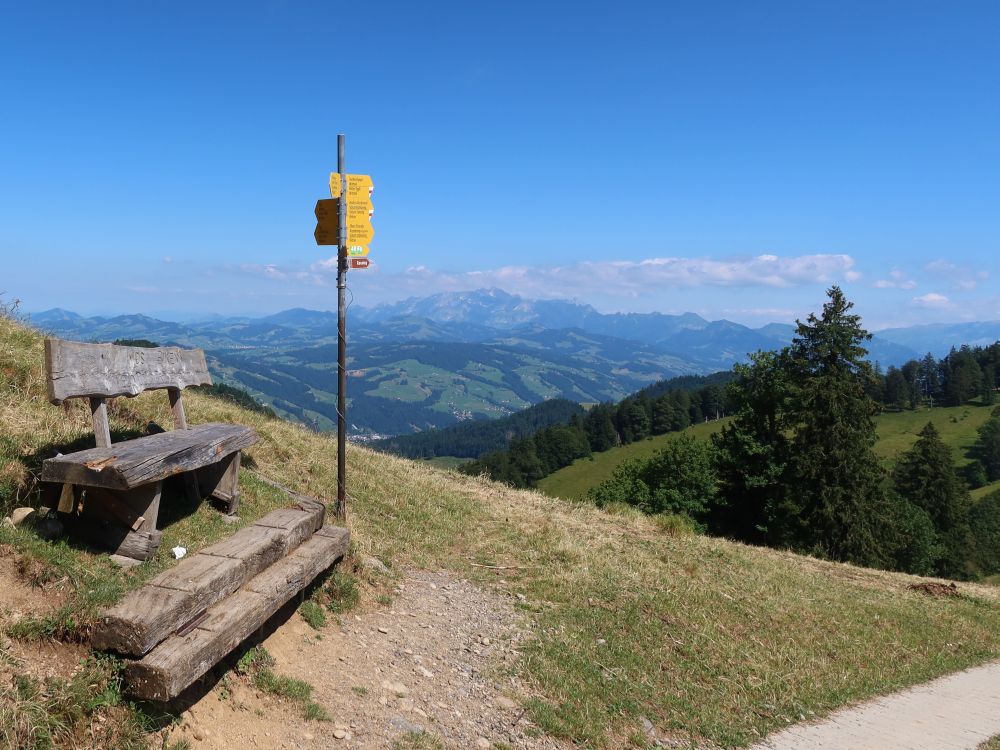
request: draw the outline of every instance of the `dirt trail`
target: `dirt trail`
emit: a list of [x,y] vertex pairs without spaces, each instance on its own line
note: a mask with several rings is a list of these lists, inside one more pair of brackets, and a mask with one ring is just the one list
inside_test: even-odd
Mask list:
[[[565,747],[540,733],[525,716],[518,699],[523,688],[509,669],[518,657],[517,649],[524,635],[518,614],[504,599],[445,573],[411,572],[400,583],[391,607],[342,617],[342,626],[332,623],[318,633],[296,614],[262,643],[275,660],[275,673],[304,680],[314,686],[313,698],[334,718],[332,722],[305,721],[297,705],[262,694],[242,679],[225,679],[184,713],[182,725],[171,732],[171,740],[190,739],[193,748],[365,748],[420,747],[473,748],[499,747],[543,749]],[[407,744],[411,732],[426,732],[422,744]]]

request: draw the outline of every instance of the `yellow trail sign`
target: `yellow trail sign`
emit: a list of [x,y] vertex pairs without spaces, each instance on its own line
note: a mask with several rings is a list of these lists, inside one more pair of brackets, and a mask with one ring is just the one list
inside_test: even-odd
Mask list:
[[[318,245],[332,245],[339,244],[339,199],[322,199],[317,201],[314,213],[318,221],[314,236]],[[346,225],[347,231],[347,246],[362,245],[367,245],[373,240],[374,230],[370,222],[371,214],[371,203],[366,199],[359,202],[358,210],[351,211],[349,202]]]
[[[347,194],[348,206],[352,201],[363,200],[369,200],[373,191],[373,183],[370,175],[347,174]],[[330,174],[330,190],[332,199],[341,197],[341,174],[335,172]]]
[[[321,199],[317,201],[314,214],[319,222],[339,221],[339,199],[332,199]],[[348,224],[361,220],[370,220],[373,215],[373,206],[370,200],[366,199],[347,203],[347,214]]]

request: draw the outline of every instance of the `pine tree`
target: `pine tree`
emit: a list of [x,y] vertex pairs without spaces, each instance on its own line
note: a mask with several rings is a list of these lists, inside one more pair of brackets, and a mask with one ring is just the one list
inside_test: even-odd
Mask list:
[[890,520],[890,509],[882,487],[883,473],[873,450],[876,438],[873,416],[877,407],[865,391],[873,375],[862,343],[871,337],[860,325],[860,317],[848,313],[853,306],[838,287],[833,286],[819,319],[813,314],[799,326],[789,352],[790,375],[797,385],[790,415],[797,428],[791,445],[792,459],[787,480],[792,486],[779,507],[772,509],[772,516],[788,521],[785,542],[800,549],[863,565],[883,566],[892,562],[884,535]]
[[914,446],[902,456],[893,471],[893,485],[901,496],[928,514],[940,541],[940,553],[935,567],[938,574],[951,577],[965,577],[969,545],[968,515],[971,502],[968,492],[957,473],[953,455],[949,447],[945,445],[933,424],[929,422],[921,431]]
[[753,543],[776,543],[778,535],[773,527],[782,525],[781,519],[769,520],[769,509],[782,505],[787,492],[785,474],[790,457],[789,433],[791,426],[786,406],[792,392],[792,385],[789,381],[784,353],[759,352],[750,356],[750,364],[735,365],[736,378],[729,386],[728,401],[735,414],[733,421],[711,439],[717,449],[716,466],[719,483],[719,500],[709,520],[710,531]]

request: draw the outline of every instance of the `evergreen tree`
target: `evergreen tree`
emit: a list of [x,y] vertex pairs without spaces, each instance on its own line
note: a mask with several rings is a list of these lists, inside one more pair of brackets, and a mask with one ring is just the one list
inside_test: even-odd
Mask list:
[[674,418],[672,405],[670,401],[669,396],[665,395],[654,400],[652,408],[651,433],[655,435],[659,435],[671,432]]
[[712,532],[757,544],[776,541],[769,520],[769,509],[782,505],[788,490],[785,475],[790,458],[789,432],[792,426],[786,406],[793,389],[788,377],[784,353],[762,352],[750,355],[750,363],[735,365],[736,379],[729,385],[728,400],[735,419],[712,438],[716,450],[716,467],[719,483],[719,500],[709,522]]
[[861,326],[859,316],[848,313],[853,306],[836,285],[828,291],[829,301],[824,305],[821,318],[812,313],[804,324],[800,322],[789,352],[789,371],[796,384],[791,411],[796,430],[791,447],[792,458],[788,480],[792,486],[779,507],[772,509],[772,519],[785,522],[781,532],[786,543],[803,550],[862,565],[883,566],[891,562],[885,537],[890,511],[882,485],[883,474],[873,450],[876,438],[873,416],[877,408],[865,390],[873,375],[862,343],[871,337]]
[[913,409],[917,407],[921,400],[920,387],[920,375],[921,365],[919,361],[915,360],[910,360],[902,366],[901,371],[907,386],[908,402],[906,408]]
[[911,392],[902,371],[894,366],[890,366],[886,374],[884,394],[884,403],[891,407],[901,410],[909,408],[911,400]]
[[1000,414],[1000,410],[995,410],[994,415],[978,429],[978,439],[973,449],[974,454],[984,468],[989,482],[1000,480]]
[[983,576],[990,576],[1000,573],[1000,489],[983,498],[972,507],[970,514],[970,524],[973,540],[973,562],[979,574]]
[[612,406],[608,404],[598,404],[589,411],[585,419],[585,430],[591,450],[597,452],[605,451],[618,445],[620,441],[613,422],[612,413]]
[[929,422],[921,431],[914,446],[902,456],[893,471],[893,484],[897,492],[910,503],[926,512],[931,521],[940,541],[940,551],[935,564],[935,573],[950,577],[965,577],[969,545],[968,515],[971,502],[968,492],[957,473],[953,455],[949,447],[945,445],[933,424]]
[[922,360],[920,364],[920,376],[921,390],[923,397],[926,401],[931,402],[938,400],[940,396],[940,368],[938,363],[931,353],[927,353]]

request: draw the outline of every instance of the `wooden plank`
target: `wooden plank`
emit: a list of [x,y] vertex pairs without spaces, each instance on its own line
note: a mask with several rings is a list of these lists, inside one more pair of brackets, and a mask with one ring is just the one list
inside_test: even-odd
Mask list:
[[172,347],[145,348],[99,344],[88,344],[51,338],[45,340],[45,359],[49,399],[54,405],[72,397],[100,397],[135,396],[145,390],[167,388],[181,389],[194,385],[207,385],[212,383],[203,350]]
[[172,699],[210,669],[259,628],[290,599],[346,553],[350,541],[347,529],[326,527],[290,554],[253,579],[243,588],[212,608],[205,620],[186,636],[172,635],[141,660],[127,665],[124,674],[128,691],[138,698],[163,701]]
[[69,515],[61,515],[60,518],[69,534],[78,536],[97,547],[109,550],[113,553],[138,560],[146,560],[154,555],[160,544],[162,531],[135,531],[119,524],[91,518]]
[[115,489],[129,489],[214,463],[239,450],[249,447],[258,441],[257,433],[250,428],[222,423],[209,423],[189,429],[160,433],[118,443],[106,448],[96,448],[48,459],[43,462],[42,480],[64,482]]
[[92,423],[95,436],[96,447],[101,448],[108,448],[111,444],[110,429],[107,411],[106,399],[91,397],[89,401],[92,414]]
[[93,648],[116,651],[129,656],[141,656],[196,615],[225,597],[296,548],[311,535],[324,516],[316,510],[282,509],[262,518],[266,525],[248,526],[224,540],[180,561],[177,565],[154,578],[145,586],[128,594],[116,605],[104,611],[92,631]]
[[76,488],[70,483],[62,483],[57,509],[61,513],[70,513],[75,512],[77,503],[79,499],[82,488]]

